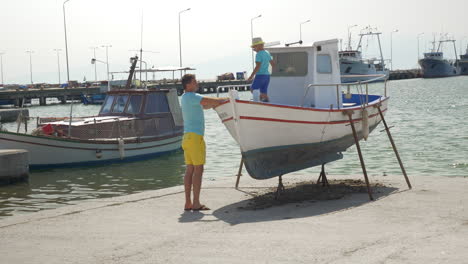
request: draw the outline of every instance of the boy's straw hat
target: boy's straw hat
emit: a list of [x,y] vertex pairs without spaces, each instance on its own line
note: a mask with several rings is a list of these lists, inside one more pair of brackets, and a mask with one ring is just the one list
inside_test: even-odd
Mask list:
[[261,37],[257,37],[252,39],[252,44],[251,46],[252,48],[257,45],[265,44],[265,43],[262,39]]

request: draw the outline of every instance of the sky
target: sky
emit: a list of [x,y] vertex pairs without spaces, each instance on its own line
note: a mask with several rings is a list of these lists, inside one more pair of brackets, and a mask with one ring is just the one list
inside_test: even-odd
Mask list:
[[[125,71],[129,69],[129,58],[139,49],[142,35],[144,52],[143,59],[150,67],[179,66],[179,11],[191,8],[181,14],[181,36],[183,65],[196,68],[195,73],[199,79],[214,79],[217,75],[227,72],[251,71],[252,67],[250,43],[251,39],[251,19],[259,15],[253,22],[254,37],[262,37],[266,42],[279,41],[283,44],[299,40],[300,22],[311,21],[302,25],[302,39],[306,43],[329,39],[343,39],[343,46],[347,45],[347,27],[357,24],[351,30],[353,38],[352,45],[356,45],[357,35],[361,29],[369,25],[382,32],[381,38],[382,48],[385,59],[390,59],[392,45],[393,69],[417,68],[417,37],[420,32],[420,53],[430,48],[434,33],[437,37],[443,32],[457,40],[457,52],[465,52],[468,41],[468,29],[465,22],[468,0],[447,0],[443,2],[431,0],[396,0],[390,1],[368,0],[337,0],[319,1],[313,0],[267,1],[259,0],[215,1],[201,0],[197,1],[115,0],[70,0],[65,4],[70,74],[70,80],[95,80],[94,67],[90,62],[93,57],[93,46],[112,45],[109,49],[109,71]],[[58,66],[56,49],[62,49],[59,54],[61,82],[66,81],[63,0],[0,0],[0,53],[2,52],[4,80],[6,84],[31,82],[29,49],[31,52],[33,83],[58,83]],[[377,57],[377,42],[371,39],[364,42],[364,52],[370,57]],[[98,80],[106,79],[106,64],[97,63]],[[106,60],[105,48],[98,48],[95,57],[102,62]],[[446,57],[454,58],[453,46],[444,48]],[[126,75],[115,75],[115,79],[125,79]],[[155,78],[169,77],[158,73]],[[140,30],[143,20],[143,36]]]

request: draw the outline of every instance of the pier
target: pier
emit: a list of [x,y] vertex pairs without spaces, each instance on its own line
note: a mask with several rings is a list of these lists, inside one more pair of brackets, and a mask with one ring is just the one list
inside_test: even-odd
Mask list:
[[[245,80],[231,80],[229,81],[198,81],[199,87],[198,93],[202,94],[215,93],[217,92],[217,86],[234,86],[234,89],[240,91],[246,91],[249,89],[244,85],[251,84]],[[148,84],[148,88],[177,89],[179,95],[183,95],[183,88],[181,83],[155,84]],[[229,88],[224,88],[219,92],[227,92]],[[238,87],[235,86],[238,85]]]
[[420,78],[422,77],[422,73],[420,69],[409,69],[407,70],[395,70],[390,72],[388,81],[389,80],[396,80],[407,79]]
[[79,87],[77,88],[55,88],[33,89],[27,89],[5,90],[0,91],[0,100],[10,100],[16,106],[22,106],[24,100],[33,99],[39,99],[40,105],[46,105],[46,98],[56,98],[64,104],[68,100],[80,98],[84,94],[96,94],[100,93],[100,87]]
[[[40,105],[46,105],[46,98],[56,98],[64,104],[68,100],[75,99],[80,99],[81,95],[92,95],[101,93],[99,87],[79,87],[77,88],[55,88],[33,89],[27,89],[5,90],[0,91],[0,101],[6,101],[10,100],[15,106],[22,106],[23,100],[34,99],[39,99]],[[240,91],[245,91],[250,90],[245,86],[251,83],[244,80],[232,80],[228,81],[200,81],[198,93],[203,94],[217,93],[217,86],[234,86],[234,89]],[[407,70],[399,70],[391,71],[389,75],[389,80],[396,80],[417,78],[421,78],[422,74],[420,69],[411,69]],[[151,89],[153,88],[170,89],[177,89],[179,95],[183,94],[182,84],[178,82],[170,83],[148,82],[147,87]],[[219,92],[227,92],[229,88],[224,88]]]
[[[79,87],[77,88],[55,88],[33,89],[27,89],[5,90],[0,91],[0,101],[10,101],[16,106],[22,106],[24,100],[33,99],[39,99],[40,105],[46,105],[46,98],[56,98],[64,104],[66,100],[75,99],[75,100],[81,98],[81,95],[92,95],[101,93],[99,87]],[[199,90],[198,92],[202,94],[215,93],[218,86],[233,85],[239,85],[239,87],[235,87],[236,90],[242,91],[249,90],[245,86],[248,82],[244,80],[234,80],[230,81],[203,81],[199,82]],[[160,83],[148,82],[148,88],[177,89],[179,96],[183,93],[182,83]],[[225,88],[222,92],[227,92],[227,88]]]

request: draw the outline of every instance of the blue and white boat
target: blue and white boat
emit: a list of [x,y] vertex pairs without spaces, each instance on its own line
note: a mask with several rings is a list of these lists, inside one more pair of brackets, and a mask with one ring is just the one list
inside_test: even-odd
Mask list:
[[[389,70],[386,68],[380,43],[380,32],[374,32],[369,26],[364,33],[359,34],[360,38],[356,49],[353,50],[350,43],[352,39],[349,37],[347,50],[339,51],[341,78],[341,83],[346,83],[368,81],[375,78],[374,75],[384,75],[384,78],[379,79],[379,81],[383,81],[387,79],[389,75]],[[362,42],[364,37],[376,36],[377,37],[380,55],[380,58],[363,59],[362,54]]]
[[[421,66],[422,74],[422,78],[435,78],[448,77],[460,75],[461,71],[458,61],[456,59],[457,58],[456,51],[455,40],[440,40],[437,50],[435,48],[435,40],[433,43],[433,48],[431,52],[424,53],[424,58],[419,60],[419,65]],[[442,43],[449,42],[453,43],[455,53],[455,60],[449,60],[445,59],[442,50]]]
[[[365,84],[352,84],[344,85],[350,88],[361,88],[352,91],[345,88],[346,93],[342,93],[342,89],[337,39],[317,42],[309,46],[287,47],[271,47],[267,48],[276,64],[272,71],[268,94],[271,101],[267,103],[236,99],[236,90],[229,91],[230,100],[214,109],[231,135],[239,145],[247,171],[254,179],[266,179],[303,169],[323,164],[343,158],[343,152],[356,143],[350,125],[351,121],[356,128],[359,140],[366,137],[381,121],[380,108],[382,115],[386,113],[389,98],[385,95],[370,95],[365,92]],[[386,76],[374,76],[369,82]]]

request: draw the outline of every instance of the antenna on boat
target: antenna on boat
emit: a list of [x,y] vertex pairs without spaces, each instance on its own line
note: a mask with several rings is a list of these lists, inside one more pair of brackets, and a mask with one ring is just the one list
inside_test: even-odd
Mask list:
[[290,43],[286,43],[285,46],[288,47],[291,45],[300,44],[304,43],[303,42],[302,40],[298,40],[300,41]]
[[279,41],[275,41],[271,42],[268,42],[264,44],[264,47],[270,47],[279,45],[282,43]]
[[143,42],[143,11],[142,9],[141,16],[141,34],[140,51],[140,67],[140,89],[142,86],[142,60],[143,48],[142,50]]

